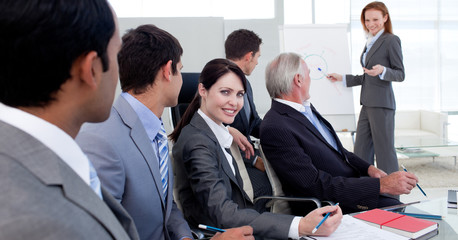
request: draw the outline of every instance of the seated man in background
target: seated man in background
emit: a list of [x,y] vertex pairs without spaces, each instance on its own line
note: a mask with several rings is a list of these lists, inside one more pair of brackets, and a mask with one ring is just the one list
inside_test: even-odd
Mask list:
[[[400,204],[398,200],[382,194],[390,194],[394,195],[407,194],[414,188],[418,180],[414,174],[401,171],[395,172],[389,175],[344,149],[333,128],[315,109],[310,102],[309,88],[311,83],[307,66],[300,56],[294,53],[283,53],[277,57],[266,67],[266,83],[267,89],[272,99],[272,106],[265,116],[261,125],[260,139],[262,147],[266,157],[270,162],[281,182],[286,195],[293,196],[315,197],[321,200],[327,200],[339,203],[344,213],[348,213],[382,207]],[[308,211],[302,204],[291,203],[294,214],[302,214]]]
[[[246,80],[246,92],[244,96],[244,104],[242,109],[237,115],[228,129],[241,150],[243,158],[254,192],[254,198],[262,196],[272,196],[272,190],[270,182],[267,176],[263,162],[259,155],[259,151],[253,147],[250,136],[259,138],[259,130],[262,120],[257,113],[253,97],[253,93],[250,82]],[[263,40],[254,32],[246,29],[240,29],[230,33],[225,42],[225,48],[226,58],[235,63],[243,72],[247,76],[251,75],[258,63],[258,59],[261,54],[260,46]],[[265,206],[269,199],[263,199],[256,202],[254,208],[261,213],[268,210]]]

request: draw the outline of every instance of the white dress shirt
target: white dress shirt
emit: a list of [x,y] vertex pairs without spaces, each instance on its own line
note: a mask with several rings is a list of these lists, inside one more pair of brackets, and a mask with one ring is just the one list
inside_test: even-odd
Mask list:
[[71,168],[90,186],[89,163],[87,157],[71,136],[58,127],[40,118],[16,108],[13,108],[0,103],[0,120],[5,122],[29,134],[45,145],[63,160]]
[[230,166],[235,177],[236,174],[235,169],[233,165],[233,159],[231,155],[224,149],[226,148],[230,149],[233,139],[232,135],[229,132],[227,127],[221,124],[217,124],[211,119],[203,112],[199,109],[198,108],[198,113],[204,120],[210,128],[215,135],[222,150],[226,157],[226,159]]
[[[231,144],[232,144],[233,138],[230,134],[228,130],[225,126],[221,124],[219,125],[211,119],[204,113],[199,109],[197,112],[204,120],[210,128],[215,135],[219,143],[235,176],[235,171],[234,167],[232,163],[232,156],[223,148],[230,148]],[[299,224],[302,217],[295,217],[291,223],[289,231],[288,237],[292,239],[299,239]]]
[[[369,52],[371,48],[374,44],[384,32],[384,29],[381,29],[375,36],[370,33],[368,33],[367,38],[366,47],[366,51],[363,53],[362,58],[362,63],[365,68],[365,62],[367,53]],[[383,66],[383,70],[381,74],[379,74],[379,76],[380,80],[384,80],[384,77],[386,73],[386,68],[387,67]],[[342,82],[344,87],[347,87],[346,80],[346,75],[343,75]]]

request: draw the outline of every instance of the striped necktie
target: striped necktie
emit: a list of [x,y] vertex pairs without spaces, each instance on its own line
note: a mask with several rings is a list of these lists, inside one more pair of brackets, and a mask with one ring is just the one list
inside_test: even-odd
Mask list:
[[163,201],[166,202],[167,193],[168,189],[168,160],[169,158],[167,137],[166,134],[163,124],[161,124],[161,128],[159,132],[157,134],[155,138],[157,144],[160,160],[159,158],[159,163],[162,186]]
[[101,191],[101,184],[96,171],[93,165],[89,159],[88,161],[89,165],[90,181],[90,186],[98,196],[102,199],[103,199]]

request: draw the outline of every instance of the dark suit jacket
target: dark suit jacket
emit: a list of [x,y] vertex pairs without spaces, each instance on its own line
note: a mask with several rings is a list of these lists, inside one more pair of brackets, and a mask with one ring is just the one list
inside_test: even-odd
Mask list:
[[[379,76],[371,76],[367,74],[359,75],[346,75],[347,86],[350,87],[362,84],[360,100],[361,105],[372,107],[382,107],[392,109],[396,109],[395,99],[392,87],[392,81],[400,82],[404,81],[405,76],[404,69],[402,52],[400,39],[395,35],[385,32],[376,41],[366,56],[364,66],[370,70],[374,65],[379,64],[386,67],[386,72],[384,80],[380,80]],[[366,50],[365,48],[361,57],[361,64],[362,62],[362,56]]]
[[[195,226],[200,223],[225,228],[238,227],[244,225],[249,225],[253,227],[255,235],[280,239],[287,239],[289,228],[294,216],[273,214],[266,212],[261,214],[251,209],[253,205],[234,175],[218,142],[215,135],[200,115],[195,113],[190,123],[182,131],[173,148],[174,167],[176,174],[176,186],[178,190],[178,198],[182,205],[184,214],[189,223]],[[235,163],[236,173],[239,176],[238,167]]]
[[[243,134],[250,140],[250,135],[254,137],[259,138],[259,130],[262,120],[257,113],[255,105],[253,99],[253,94],[251,84],[247,80],[247,87],[246,92],[248,103],[244,103],[244,107],[240,111],[235,118],[233,123],[229,125],[239,130]],[[250,105],[251,113],[249,117],[245,113],[245,108]]]
[[162,198],[162,186],[159,168],[159,162],[143,125],[136,113],[126,100],[120,95],[114,104],[109,118],[105,122],[93,124],[84,124],[76,139],[78,143],[94,164],[102,184],[123,206],[127,210],[134,220],[140,236],[141,240],[150,240],[171,239],[178,240],[185,236],[191,237],[190,229],[181,212],[173,200],[172,190],[173,182],[173,174],[170,162],[169,166],[168,193],[166,203]]
[[119,239],[138,239],[138,235],[133,222],[131,218],[118,202],[107,192],[102,188],[103,202],[93,191],[71,168],[51,150],[33,137],[19,129],[0,121],[0,239]]
[[[380,185],[379,179],[368,177],[367,172],[369,164],[352,153],[344,149],[331,125],[312,107],[313,112],[330,130],[336,140],[339,151],[337,151],[323,138],[319,132],[304,115],[291,107],[272,99],[272,106],[265,116],[261,128],[261,144],[266,157],[272,165],[282,184],[285,194],[295,196],[315,197],[321,200],[337,201],[345,212],[358,211],[375,208],[379,197]],[[292,205],[296,214],[303,211],[299,205]]]

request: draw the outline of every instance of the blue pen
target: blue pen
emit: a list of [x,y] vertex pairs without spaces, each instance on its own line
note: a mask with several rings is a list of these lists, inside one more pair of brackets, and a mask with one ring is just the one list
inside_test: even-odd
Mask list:
[[205,225],[201,224],[198,225],[199,228],[208,230],[216,232],[225,232],[225,230],[218,228]]
[[317,69],[327,78],[327,74],[320,68]]
[[[318,229],[329,216],[330,216],[331,212],[328,212],[324,217],[319,223],[312,231],[312,234],[316,232]],[[340,204],[338,203],[337,203],[333,206],[337,206]]]
[[408,216],[412,216],[412,217],[428,219],[442,220],[442,216],[440,215],[421,214],[413,213],[399,212],[395,212],[397,213]]
[[[425,193],[421,187],[420,187],[418,183],[416,185],[421,192],[422,192],[425,197],[427,197],[426,193]],[[407,170],[404,166],[404,165],[401,164],[401,166],[406,173],[407,171]]]

